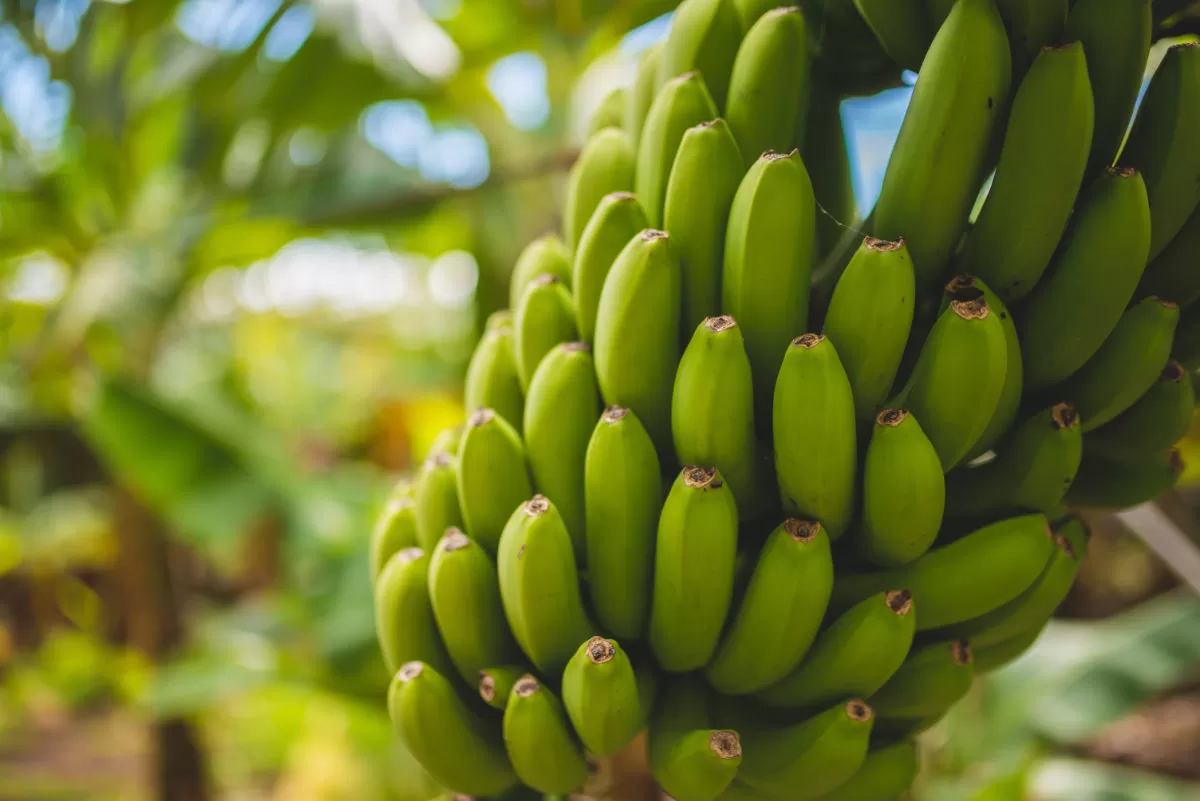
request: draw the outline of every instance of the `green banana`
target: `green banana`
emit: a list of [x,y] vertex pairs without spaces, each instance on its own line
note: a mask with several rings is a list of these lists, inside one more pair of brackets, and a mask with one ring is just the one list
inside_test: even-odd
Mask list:
[[671,423],[674,447],[679,460],[691,464],[714,464],[729,483],[743,515],[753,510],[758,489],[753,394],[750,364],[745,352],[742,333],[731,316],[708,317],[698,325],[679,363],[673,389]]
[[579,642],[587,637],[593,628],[583,607],[571,540],[564,523],[553,503],[537,494],[514,511],[501,536],[497,557],[500,593],[509,626],[522,650],[542,675],[556,676],[563,669]]
[[506,791],[518,781],[505,752],[500,727],[495,723],[477,716],[462,702],[450,681],[434,667],[421,661],[408,661],[397,673],[389,689],[388,702],[390,716],[409,750],[434,781],[451,791],[478,796],[494,795]]
[[636,415],[626,408],[613,406],[606,409],[593,431],[585,457],[585,508],[590,597],[599,623],[617,637],[635,639],[640,637],[646,624],[650,604],[656,531],[662,496],[662,484],[657,456],[652,442]]
[[1083,446],[1079,420],[1073,404],[1065,402],[1040,411],[1020,424],[997,446],[998,456],[982,466],[954,471],[948,476],[947,488],[947,514],[992,517],[998,514],[1033,511],[1048,514],[1059,504],[1069,488],[1079,467]]
[[942,713],[963,697],[969,689],[973,676],[971,649],[965,640],[942,642],[915,648],[896,672],[869,700],[879,718],[917,718]]
[[862,478],[862,513],[853,535],[855,550],[873,563],[886,567],[902,565],[914,561],[932,546],[941,526],[947,494],[946,481],[938,455],[916,418],[903,409],[886,409],[878,415],[866,453]]
[[588,778],[588,765],[566,718],[561,702],[532,675],[526,674],[515,683],[504,711],[503,720],[503,739],[516,774],[523,783],[543,793],[569,793],[581,787]]
[[486,666],[512,663],[518,658],[519,652],[508,628],[499,592],[496,569],[487,553],[458,529],[450,528],[437,545],[429,564],[429,595],[438,628],[451,660],[463,677],[471,682]]
[[1032,585],[1046,564],[1054,547],[1051,531],[1043,515],[1025,515],[989,524],[952,543],[931,550],[909,565],[888,571],[853,575],[839,575],[835,582],[830,609],[836,614],[867,597],[894,587],[905,587],[910,590],[918,609],[917,630],[925,631],[976,618],[1014,599]]
[[751,693],[771,686],[795,668],[813,643],[830,596],[833,580],[833,564],[828,537],[819,522],[789,519],[773,531],[760,554],[746,591],[705,674],[710,684],[720,692],[731,695]]
[[819,520],[834,541],[847,529],[854,512],[856,486],[856,437],[853,399],[850,384],[832,342],[821,335],[805,334],[794,340],[786,352],[774,391],[774,448],[777,477],[785,512]]
[[584,342],[594,342],[597,313],[604,284],[616,258],[635,236],[648,227],[645,214],[635,195],[623,191],[604,196],[582,233],[576,250],[573,268],[574,306],[580,336]]
[[453,667],[439,634],[430,599],[428,576],[429,557],[419,548],[412,547],[403,549],[392,556],[381,572],[374,590],[376,633],[388,672],[393,675],[406,661],[421,660],[432,665],[441,672],[453,671]]
[[628,104],[628,90],[623,87],[616,87],[606,94],[594,111],[589,121],[587,134],[589,139],[605,129],[614,128],[623,130],[625,125],[625,115]]
[[632,190],[634,183],[635,145],[624,130],[618,127],[608,127],[592,135],[585,144],[578,158],[568,173],[566,195],[563,212],[564,238],[568,252],[575,254],[585,228],[602,198],[611,193]]
[[1200,251],[1200,207],[1198,207],[1179,232],[1155,259],[1146,266],[1138,292],[1139,298],[1152,295],[1171,300],[1183,308],[1191,307],[1200,297],[1200,270],[1194,269],[1195,254]]
[[1150,212],[1142,176],[1130,168],[1107,169],[1091,188],[1063,242],[1051,271],[1028,299],[1021,316],[1020,339],[1023,346],[1026,387],[1030,390],[1042,389],[1075,373],[1100,349],[1132,297],[1146,263],[1150,237]]
[[465,525],[459,503],[457,484],[458,468],[458,459],[445,450],[434,450],[422,465],[416,480],[414,500],[414,514],[418,544],[428,552],[432,552],[445,531],[452,527],[463,528]]
[[872,595],[856,604],[839,616],[819,635],[799,666],[782,680],[757,694],[757,699],[772,707],[793,708],[818,708],[848,697],[873,695],[905,661],[914,637],[916,616],[908,590],[894,590]]
[[929,288],[943,278],[944,269],[953,254],[986,173],[990,143],[1008,101],[1011,73],[1011,58],[1003,23],[992,0],[960,0],[932,41],[888,166],[875,212],[875,236],[890,240],[906,239],[915,267],[918,286]]
[[459,455],[457,484],[459,502],[467,534],[491,553],[495,552],[502,532],[512,513],[533,491],[528,471],[524,446],[513,427],[490,409],[479,409],[469,418]]
[[1061,42],[1069,9],[1069,0],[996,0],[996,4],[1007,31],[1011,48],[1014,77],[1025,75],[1045,47]]
[[1085,456],[1076,479],[1066,497],[1066,502],[1073,507],[1104,509],[1123,509],[1139,505],[1152,500],[1173,487],[1184,470],[1184,464],[1178,451],[1172,450],[1167,453],[1127,460],[1113,461]]
[[1200,368],[1200,307],[1190,309],[1182,314],[1176,330],[1171,356],[1178,361],[1190,372]]
[[1069,517],[1054,531],[1055,550],[1042,573],[1030,588],[1008,603],[980,617],[936,632],[937,636],[968,638],[973,648],[981,648],[995,645],[1030,629],[1042,627],[1068,594],[1085,554],[1090,535],[1084,523],[1078,517]]
[[678,262],[666,232],[647,230],[635,237],[618,256],[605,283],[598,309],[594,354],[599,387],[606,403],[631,408],[645,427],[660,454],[669,454],[671,446],[670,419],[672,385],[662,377],[674,375],[679,359],[680,271]]
[[1004,323],[981,294],[972,300],[950,300],[922,346],[910,379],[898,400],[915,416],[937,452],[944,470],[948,471],[966,459],[985,432],[999,405],[1007,375],[1007,343]]
[[803,11],[798,7],[783,7],[766,12],[749,28],[732,65],[725,115],[738,145],[746,168],[751,167],[763,153],[770,151],[783,152],[790,148],[795,140],[798,121],[803,121],[802,110],[808,107],[810,60],[808,27]]
[[391,498],[373,528],[369,546],[369,560],[371,580],[375,583],[388,560],[396,553],[403,549],[419,546],[415,508],[415,502],[409,497]]
[[883,48],[894,61],[907,70],[919,71],[932,41],[931,26],[924,0],[853,0],[855,5]]
[[742,24],[733,0],[683,0],[676,9],[658,63],[658,83],[662,85],[675,77],[691,71],[697,71],[703,76],[718,110],[724,108],[730,84],[730,75],[743,34]]
[[524,426],[526,450],[534,482],[541,492],[554,502],[570,533],[577,564],[586,564],[584,488],[585,459],[590,438],[601,409],[591,350],[585,343],[573,342],[559,345],[542,360],[532,380],[526,405]]
[[555,275],[565,282],[569,282],[571,278],[571,255],[563,241],[555,234],[546,234],[530,242],[518,257],[510,278],[509,291],[509,308],[515,313],[528,285],[540,276],[548,274]]
[[716,467],[686,466],[674,482],[663,506],[658,525],[649,634],[650,645],[661,667],[669,672],[684,672],[702,667],[709,662],[715,650],[727,615],[731,607],[737,542],[737,508],[732,492]]
[[478,689],[481,698],[488,706],[502,711],[506,708],[509,697],[513,688],[517,682],[527,671],[524,667],[513,665],[487,667],[479,671]]
[[859,219],[845,130],[840,109],[842,96],[825,81],[814,80],[807,107],[802,109],[803,125],[797,124],[797,138],[813,189],[817,208],[816,223],[819,257],[823,260],[835,250],[844,233],[857,233]]
[[1200,46],[1193,42],[1173,46],[1166,53],[1148,88],[1122,154],[1121,161],[1138,169],[1145,179],[1152,219],[1150,258],[1158,256],[1179,232],[1200,202],[1200,135]]
[[1178,361],[1170,361],[1160,374],[1153,386],[1131,407],[1112,421],[1089,434],[1084,443],[1087,454],[1111,459],[1134,458],[1161,453],[1176,444],[1187,432],[1192,422],[1196,399],[1193,384],[1185,368]]
[[975,673],[980,675],[992,672],[1005,666],[1027,652],[1039,638],[1045,627],[1044,624],[1035,626],[1025,631],[997,643],[979,648],[973,651]]
[[853,392],[856,419],[860,422],[872,420],[894,383],[912,323],[914,310],[915,282],[912,262],[903,240],[892,242],[866,237],[838,280],[824,320],[823,333],[833,343],[845,369]]
[[1066,383],[1062,395],[1075,401],[1080,417],[1082,431],[1086,433],[1112,420],[1134,404],[1154,383],[1168,360],[1179,315],[1178,309],[1174,304],[1150,297],[1132,306],[1124,313],[1108,338],[1083,368]]
[[869,751],[861,767],[850,780],[827,795],[821,797],[818,801],[893,801],[904,794],[912,784],[920,768],[920,753],[914,740],[903,740],[893,744]]
[[565,667],[562,679],[562,699],[571,723],[587,750],[600,757],[612,756],[626,746],[645,725],[648,710],[644,708],[639,692],[638,678],[628,656],[615,641],[595,635],[579,646]]
[[698,72],[687,72],[664,82],[648,111],[637,150],[635,168],[635,191],[651,227],[661,227],[668,180],[680,144],[687,130],[701,123],[717,117],[718,111],[704,79]]
[[739,321],[752,369],[757,413],[760,425],[769,425],[772,394],[789,341],[806,330],[810,285],[815,255],[815,202],[809,176],[797,151],[787,154],[767,153],[761,156],[742,179],[732,204],[725,242],[722,294],[723,311]]
[[[976,222],[967,234],[959,262],[987,283],[1007,303],[1013,303],[1031,292],[1045,271],[1064,232],[1082,183],[1093,132],[1094,106],[1083,47],[1077,42],[1042,50],[1016,92],[999,162],[989,193]],[[1057,4],[1041,0],[1009,0],[1010,5],[1035,2],[1049,8]]]
[[972,300],[981,294],[992,313],[999,317],[1004,333],[1006,358],[1005,362],[1004,381],[996,408],[982,434],[965,459],[971,461],[989,451],[1002,436],[1010,429],[1020,410],[1024,386],[1023,356],[1015,322],[1004,302],[981,280],[968,274],[960,274],[951,280],[945,288],[943,302],[948,303],[951,299]]
[[655,704],[648,730],[648,755],[651,773],[661,788],[671,797],[679,801],[712,801],[726,789],[733,779],[741,762],[741,745],[737,732],[711,728],[707,708],[707,688],[695,674],[676,677],[667,683]]
[[720,313],[722,255],[730,207],[743,175],[741,155],[729,127],[720,117],[689,129],[683,136],[667,184],[663,220],[681,264],[683,297],[681,323],[685,337],[705,318]]
[[464,407],[471,411],[481,408],[491,408],[519,431],[522,421],[524,402],[524,393],[517,367],[514,330],[511,325],[490,327],[484,333],[469,362],[464,385]]
[[1145,0],[1074,0],[1068,16],[1065,36],[1068,41],[1080,41],[1083,45],[1095,102],[1095,129],[1088,165],[1089,174],[1112,165],[1123,142],[1141,85],[1150,49],[1153,23],[1151,4]]
[[577,339],[574,308],[570,293],[558,276],[547,274],[534,279],[528,286],[516,310],[514,342],[518,372],[522,387],[527,393],[534,373],[541,361],[557,344]]
[[772,797],[803,801],[816,798],[849,780],[861,766],[867,754],[870,734],[876,719],[872,708],[862,701],[854,699],[829,708],[800,723],[787,726],[770,726],[752,720],[738,729],[744,751],[736,782]]
[[651,45],[639,56],[633,84],[627,96],[627,107],[625,117],[626,128],[633,143],[640,144],[643,128],[651,106],[659,88],[658,73],[658,65],[663,45],[661,41]]

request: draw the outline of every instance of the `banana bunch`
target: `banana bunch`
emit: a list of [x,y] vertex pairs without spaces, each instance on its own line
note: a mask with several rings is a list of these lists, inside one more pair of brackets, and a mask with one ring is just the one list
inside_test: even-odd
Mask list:
[[[452,792],[476,796],[573,793],[591,782],[599,762],[644,739],[651,773],[676,801],[883,801],[904,795],[919,767],[914,740],[966,694],[974,678],[1025,652],[1069,591],[1089,543],[1080,508],[1124,508],[1171,488],[1182,469],[1174,447],[1192,421],[1200,353],[1200,46],[1168,49],[1134,121],[1130,118],[1149,47],[1149,3],[1135,0],[817,0],[780,8],[768,0],[684,0],[666,40],[642,56],[634,85],[606,110],[568,180],[562,233],[532,242],[513,270],[509,309],[492,315],[465,376],[466,425],[445,432],[412,483],[397,489],[374,530],[370,551],[379,641],[393,677],[387,704],[403,740],[434,779]],[[920,74],[873,214],[855,223],[839,100],[902,67]]]

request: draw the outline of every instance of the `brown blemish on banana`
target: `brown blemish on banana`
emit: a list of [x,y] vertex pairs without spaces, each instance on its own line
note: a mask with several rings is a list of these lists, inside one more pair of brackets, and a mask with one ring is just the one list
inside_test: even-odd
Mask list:
[[531,499],[523,504],[523,509],[525,514],[532,517],[536,517],[545,513],[549,510],[550,504],[547,498],[541,494],[537,494]]
[[846,704],[846,711],[851,720],[858,722],[866,722],[871,720],[874,716],[874,711],[869,705],[860,699],[853,699]]
[[669,239],[669,234],[665,231],[653,229],[645,229],[638,234],[640,241],[649,243],[658,240],[665,240]]
[[897,240],[888,240],[867,236],[864,240],[864,244],[867,249],[871,251],[888,253],[897,251],[905,247],[905,239],[902,237]]
[[719,489],[724,483],[718,479],[718,472],[716,467],[688,465],[683,468],[684,483],[687,487],[697,489]]
[[445,530],[440,546],[441,550],[449,553],[469,547],[470,541],[466,535],[457,527],[450,527]]
[[544,286],[559,283],[561,280],[560,276],[552,273],[546,273],[538,276],[530,282],[535,286]]
[[722,759],[731,759],[741,756],[742,751],[739,737],[735,731],[719,730],[710,733],[709,744],[710,750]]
[[616,191],[608,194],[606,197],[621,200],[631,200],[636,199],[636,195],[634,193],[626,191]]
[[612,642],[600,636],[594,636],[588,640],[585,647],[589,660],[594,664],[603,664],[609,662],[615,657],[616,649]]
[[1054,406],[1051,411],[1051,415],[1052,423],[1056,430],[1061,430],[1070,428],[1078,423],[1078,417],[1075,405],[1070,402],[1063,402]]
[[1160,380],[1172,383],[1180,383],[1187,375],[1187,370],[1177,361],[1171,360],[1164,368],[1160,375]]
[[1055,546],[1064,552],[1073,559],[1076,557],[1074,549],[1069,540],[1061,534],[1054,534],[1053,539]]
[[425,554],[422,548],[413,546],[400,550],[394,558],[398,560],[400,564],[406,564],[421,558]]
[[422,674],[425,665],[419,661],[411,661],[404,664],[399,671],[398,676],[401,681],[410,681],[418,677]]
[[970,300],[961,300],[955,299],[950,302],[950,308],[956,315],[965,320],[982,320],[987,318],[991,312],[985,299],[981,293],[980,297]]
[[786,153],[782,153],[771,150],[766,151],[760,158],[764,161],[768,162],[772,162],[783,159],[787,159],[798,155],[798,149],[794,149],[791,151]]
[[955,663],[960,666],[965,666],[970,665],[973,661],[973,655],[970,646],[966,640],[958,640],[951,644],[952,653],[952,657]]
[[790,518],[784,521],[783,526],[787,534],[794,540],[800,542],[808,542],[817,537],[821,529],[820,523],[816,521],[803,520],[794,518]]
[[628,408],[613,405],[606,408],[603,413],[601,419],[605,423],[610,424],[617,423],[626,417],[629,411]]
[[591,352],[591,346],[584,342],[567,342],[559,345],[562,350],[566,352]]
[[485,670],[479,671],[479,693],[482,699],[486,702],[491,702],[495,697],[496,688],[494,677]]
[[531,696],[539,691],[540,686],[536,678],[531,674],[525,674],[514,684],[513,691],[517,696],[523,698]]
[[719,315],[721,316],[707,317],[704,322],[705,327],[711,332],[718,333],[738,326],[735,320],[731,315]]
[[912,610],[912,595],[908,589],[888,591],[885,594],[885,602],[890,609],[898,616],[906,616]]
[[797,337],[792,340],[792,346],[799,347],[806,349],[811,349],[815,347],[825,340],[825,336],[815,333],[807,333]]
[[904,409],[885,409],[879,413],[876,419],[878,425],[889,427],[898,427],[910,414],[908,410]]
[[425,462],[425,466],[429,468],[440,467],[445,467],[452,464],[452,458],[448,451],[440,450],[429,455]]
[[1139,173],[1135,168],[1124,166],[1115,166],[1107,168],[1107,173],[1117,178],[1127,179],[1135,176]]
[[481,407],[474,412],[468,420],[468,427],[477,428],[483,426],[492,421],[495,416],[495,412],[491,408]]

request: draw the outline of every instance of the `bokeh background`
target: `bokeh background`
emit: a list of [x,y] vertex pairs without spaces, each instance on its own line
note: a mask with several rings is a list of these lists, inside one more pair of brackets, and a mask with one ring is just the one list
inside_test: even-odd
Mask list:
[[[461,419],[461,378],[484,316],[505,303],[507,274],[524,243],[558,227],[564,178],[594,110],[610,89],[630,81],[637,55],[670,25],[668,0],[7,0],[0,15],[0,799],[426,801],[439,793],[395,740],[384,710],[387,676],[375,645],[365,551],[372,519],[393,484],[420,462],[438,430]],[[1095,538],[1079,584],[1032,654],[976,686],[968,702],[924,739],[928,765],[914,793],[920,799],[1182,800],[1200,797],[1200,560],[1193,491],[1183,488],[1154,507],[1095,521]],[[870,209],[911,90],[905,86],[842,104],[861,210]],[[1188,485],[1200,477],[1200,446],[1187,442]]]

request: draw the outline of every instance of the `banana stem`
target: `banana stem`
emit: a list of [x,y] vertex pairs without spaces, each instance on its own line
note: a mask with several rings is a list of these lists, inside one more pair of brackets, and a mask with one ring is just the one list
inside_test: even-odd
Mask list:
[[670,801],[659,788],[651,775],[648,762],[646,732],[642,731],[621,751],[609,758],[598,760],[593,775],[580,794],[571,796],[573,801],[582,801],[594,799],[604,799],[608,801]]

